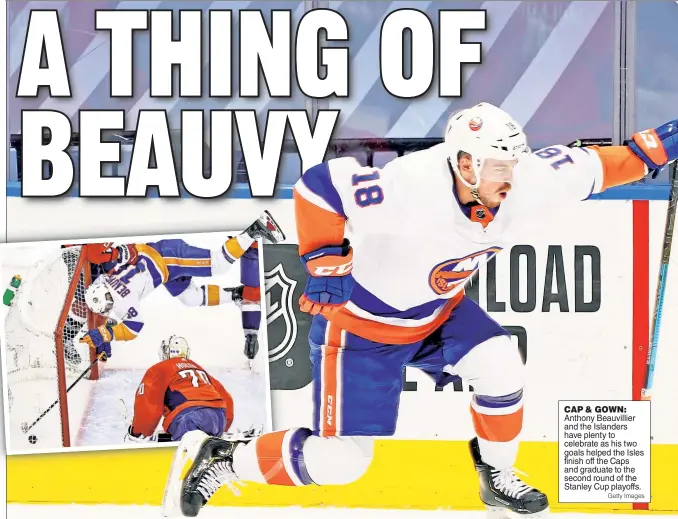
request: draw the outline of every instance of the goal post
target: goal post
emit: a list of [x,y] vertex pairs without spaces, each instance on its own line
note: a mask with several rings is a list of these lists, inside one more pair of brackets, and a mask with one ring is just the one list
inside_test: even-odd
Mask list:
[[[68,385],[76,378],[96,359],[96,353],[79,340],[87,331],[105,323],[106,319],[89,311],[85,302],[85,291],[92,282],[92,268],[82,245],[69,245],[50,252],[21,273],[23,280],[5,318],[8,388],[12,395],[9,413],[11,446],[12,450],[26,450],[31,448],[30,435],[34,433],[40,440],[40,449],[71,446],[73,412],[75,407],[77,415],[85,410],[69,405]],[[20,424],[31,423],[58,399],[58,409],[51,410],[27,435],[22,432]],[[91,380],[98,380],[99,372],[97,364],[85,377]]]

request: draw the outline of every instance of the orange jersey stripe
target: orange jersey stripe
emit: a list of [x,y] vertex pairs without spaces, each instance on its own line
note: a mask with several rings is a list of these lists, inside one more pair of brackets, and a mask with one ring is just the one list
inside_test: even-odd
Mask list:
[[629,147],[623,146],[602,147],[594,146],[589,148],[594,150],[598,153],[603,165],[603,182],[601,191],[617,186],[627,184],[642,179],[645,174],[645,163],[631,151]]
[[295,484],[286,471],[283,456],[282,448],[285,435],[287,431],[283,430],[263,435],[258,438],[256,442],[256,451],[259,469],[268,484],[275,485],[294,486]]
[[196,267],[205,266],[211,266],[211,259],[207,258],[186,258],[168,257],[164,257],[165,264],[168,265],[194,266]]
[[123,323],[119,323],[112,326],[111,328],[113,332],[113,338],[118,341],[129,341],[134,339],[137,337],[137,333],[136,333]]
[[241,246],[238,241],[236,237],[233,237],[225,242],[225,247],[228,252],[232,256],[236,259],[239,259],[246,252]]
[[295,216],[299,247],[299,254],[303,255],[322,247],[342,244],[344,238],[345,224],[345,217],[319,207],[303,198],[295,188],[293,192],[295,208]]
[[449,317],[452,311],[464,297],[464,293],[460,292],[447,302],[440,313],[432,322],[416,327],[405,327],[382,323],[357,316],[343,307],[333,311],[323,311],[322,314],[327,320],[352,334],[374,342],[389,344],[410,344],[424,339],[444,323]]
[[162,277],[162,282],[166,283],[169,278],[169,272],[167,266],[164,259],[156,250],[149,246],[145,244],[137,244],[136,247],[139,254],[145,256],[153,263],[160,273]]
[[215,285],[207,285],[207,306],[215,306],[220,304],[220,296],[221,290],[219,286]]
[[507,442],[516,438],[520,433],[522,429],[523,417],[523,405],[518,410],[513,413],[505,415],[485,415],[471,408],[471,412],[474,428],[479,438],[489,441],[500,442]]

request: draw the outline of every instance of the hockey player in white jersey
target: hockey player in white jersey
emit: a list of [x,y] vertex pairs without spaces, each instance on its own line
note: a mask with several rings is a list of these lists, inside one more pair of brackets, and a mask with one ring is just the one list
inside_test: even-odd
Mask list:
[[394,435],[405,366],[420,368],[440,386],[461,378],[474,387],[470,413],[476,436],[468,444],[480,481],[480,498],[487,506],[511,516],[537,515],[548,511],[548,496],[520,480],[514,470],[523,418],[523,389],[526,368],[508,332],[464,294],[464,286],[476,271],[498,252],[522,241],[521,232],[526,222],[549,215],[564,219],[561,202],[583,200],[610,187],[634,182],[678,158],[678,121],[636,134],[622,146],[577,148],[554,145],[532,153],[520,125],[498,107],[483,103],[450,117],[442,144],[397,158],[380,169],[360,166],[353,158],[338,158],[308,169],[294,188],[299,255],[309,275],[300,306],[314,316],[309,338],[313,365],[313,427],[272,432],[250,441],[234,442],[198,434],[185,437],[177,452],[177,462],[195,458],[178,492],[166,495],[164,510],[178,505],[185,516],[196,516],[218,487],[243,480],[274,485],[342,485],[358,480],[371,464],[374,437]]
[[99,354],[104,351],[106,358],[111,356],[111,341],[129,341],[135,339],[143,328],[142,304],[144,299],[159,286],[164,286],[168,293],[185,305],[193,307],[234,303],[242,309],[248,302],[244,284],[238,287],[222,287],[215,285],[197,285],[192,277],[209,277],[226,273],[237,260],[241,259],[260,237],[271,243],[277,243],[285,239],[283,232],[267,211],[244,232],[225,241],[221,247],[211,250],[192,246],[180,239],[167,239],[152,243],[124,245],[125,258],[118,267],[96,279],[85,292],[85,301],[91,311],[108,319],[107,323],[87,332],[80,341],[86,343]]

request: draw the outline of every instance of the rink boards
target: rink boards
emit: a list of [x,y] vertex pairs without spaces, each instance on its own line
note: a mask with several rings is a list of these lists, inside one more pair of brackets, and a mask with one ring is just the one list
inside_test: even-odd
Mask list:
[[[637,398],[641,387],[661,247],[666,201],[604,201],[578,203],[574,214],[566,206],[551,227],[526,231],[524,243],[501,253],[492,272],[485,268],[479,277],[478,300],[502,325],[521,331],[529,365],[523,437],[517,468],[530,475],[526,480],[548,494],[554,510],[630,510],[632,505],[562,505],[558,504],[557,400],[628,400]],[[378,441],[373,464],[362,480],[345,487],[279,488],[249,484],[239,499],[222,490],[214,499],[214,505],[277,505],[478,509],[477,479],[468,454],[466,441],[473,433],[468,410],[470,395],[466,387],[438,392],[420,373],[407,371],[408,390],[403,393],[396,438]],[[8,502],[143,504],[159,504],[173,450],[155,449],[12,458],[8,460]],[[678,500],[671,485],[678,456],[678,415],[674,412],[678,381],[670,367],[678,365],[678,353],[671,346],[671,338],[678,336],[678,320],[671,318],[678,303],[673,283],[676,268],[671,265],[652,401],[652,511],[678,511]],[[181,200],[182,214],[177,216],[175,201],[147,200],[145,204],[164,228],[171,225],[176,232],[213,229],[226,207],[246,223],[263,207],[269,207],[293,241],[293,214],[288,200],[270,200],[258,207],[251,201],[244,201],[243,212],[238,214],[239,199],[207,206]],[[310,392],[308,388],[273,391],[273,426],[277,429],[309,424]],[[30,222],[23,218],[7,231],[25,236],[51,230],[30,229]],[[8,199],[13,215],[29,209],[24,201]],[[74,230],[82,235],[91,232],[86,223],[73,221]],[[61,470],[69,474],[68,478],[54,478]],[[74,198],[70,204],[84,203]],[[537,213],[535,222],[545,216]]]
[[[355,483],[344,487],[276,487],[248,484],[237,498],[225,489],[220,490],[210,502],[215,505],[234,506],[324,506],[378,508],[455,509],[479,509],[477,477],[469,458],[466,442],[389,440],[377,442],[374,462],[364,477]],[[102,452],[87,452],[65,455],[49,455],[36,457],[8,458],[8,477],[7,498],[9,503],[27,503],[140,504],[159,505],[173,453],[172,449]],[[557,504],[557,444],[550,442],[527,442],[522,445],[518,466],[531,477],[526,479],[549,495],[554,510],[573,511],[630,511],[632,504],[612,505],[597,504],[583,505]],[[655,445],[652,454],[653,499],[650,510],[675,512],[678,508],[673,476],[678,459],[678,448],[674,445]],[[55,477],[58,473],[68,474],[64,477]]]

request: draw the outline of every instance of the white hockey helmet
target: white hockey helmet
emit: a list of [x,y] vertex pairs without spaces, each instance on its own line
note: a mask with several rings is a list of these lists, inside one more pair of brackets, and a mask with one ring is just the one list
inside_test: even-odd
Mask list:
[[85,301],[88,308],[95,313],[106,317],[113,307],[114,301],[111,291],[108,285],[104,283],[97,283],[89,286],[85,293]]
[[[511,182],[511,175],[493,173],[492,168],[482,168],[488,159],[493,159],[497,161],[517,161],[531,153],[522,127],[505,111],[491,104],[483,102],[454,114],[449,119],[445,130],[444,141],[449,151],[448,159],[451,167],[458,178],[465,186],[471,189],[475,198],[482,178],[499,182]],[[475,180],[473,184],[462,177],[458,168],[458,159],[460,152],[468,153],[471,157]]]
[[159,351],[159,356],[160,360],[166,360],[177,357],[190,358],[190,348],[186,339],[175,335],[172,335],[169,339],[162,341]]

